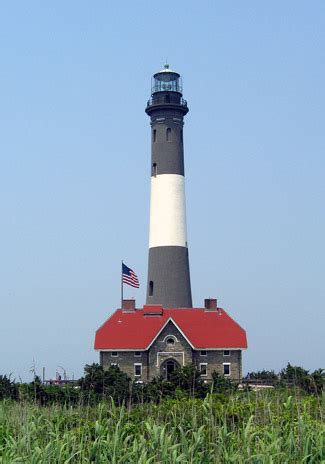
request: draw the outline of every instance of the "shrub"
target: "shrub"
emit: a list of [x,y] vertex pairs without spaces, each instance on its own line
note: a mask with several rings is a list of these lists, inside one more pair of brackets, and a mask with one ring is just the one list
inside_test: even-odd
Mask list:
[[103,367],[95,363],[94,364],[85,366],[85,377],[80,380],[81,392],[95,393],[97,397],[112,397],[114,401],[120,404],[128,398],[130,394],[130,384],[131,380],[128,375],[120,370],[118,366],[111,366],[107,369],[104,370]]
[[289,362],[286,367],[280,371],[280,378],[283,383],[287,384],[291,384],[304,390],[305,392],[310,393],[320,394],[324,388],[325,377],[325,373],[324,369],[319,369],[310,374],[308,370],[306,370],[299,366],[292,366]]
[[18,389],[17,385],[14,380],[13,382],[11,379],[9,374],[9,377],[5,375],[4,376],[0,375],[0,400],[7,399],[18,399]]
[[214,371],[212,374],[212,391],[216,393],[230,393],[236,390],[237,388],[237,383],[236,383]]
[[265,380],[274,382],[278,381],[278,376],[272,369],[271,371],[265,370],[260,370],[262,371],[251,372],[247,374],[246,379],[250,379],[254,380],[258,379],[259,380]]

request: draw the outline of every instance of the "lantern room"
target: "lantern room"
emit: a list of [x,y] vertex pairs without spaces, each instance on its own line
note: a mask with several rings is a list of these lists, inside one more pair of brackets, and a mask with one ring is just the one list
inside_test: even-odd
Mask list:
[[152,78],[152,86],[151,90],[152,94],[159,92],[177,92],[182,94],[182,79],[180,75],[176,72],[175,72],[170,69],[168,64],[164,65],[164,69],[155,74]]

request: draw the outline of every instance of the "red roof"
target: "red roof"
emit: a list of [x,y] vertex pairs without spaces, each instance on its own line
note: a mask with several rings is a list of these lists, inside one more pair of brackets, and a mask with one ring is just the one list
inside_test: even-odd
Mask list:
[[96,332],[95,345],[95,350],[144,350],[148,348],[170,319],[173,322],[194,349],[247,348],[246,332],[221,308],[213,311],[200,308],[186,309],[162,309],[160,305],[152,306],[147,305],[143,308],[128,312],[118,309],[113,314]]

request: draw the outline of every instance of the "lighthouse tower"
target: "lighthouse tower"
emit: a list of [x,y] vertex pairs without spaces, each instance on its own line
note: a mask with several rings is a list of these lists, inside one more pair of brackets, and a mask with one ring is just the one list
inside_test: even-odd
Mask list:
[[188,365],[194,365],[203,382],[212,382],[215,372],[239,383],[242,378],[242,350],[247,348],[246,332],[222,308],[218,307],[216,298],[208,298],[204,300],[204,306],[192,308],[192,303],[186,226],[185,191],[183,137],[183,120],[188,111],[187,103],[182,97],[182,84],[180,75],[171,70],[167,64],[164,69],[153,76],[151,97],[148,102],[146,112],[151,120],[151,193],[148,280],[146,304],[142,307],[137,307],[134,299],[122,300],[121,305],[96,332],[95,348],[100,354],[100,365],[105,369],[109,369],[113,363],[118,365],[120,369],[137,382],[148,382],[160,376],[168,380],[172,377],[174,371]]
[[165,65],[164,69],[153,76],[152,81],[151,97],[147,103],[146,112],[151,117],[151,189],[148,274],[147,297],[147,304],[160,304],[165,308],[191,308],[192,304],[186,223],[184,160],[183,135],[183,120],[188,111],[187,103],[182,97],[182,83],[181,76]]

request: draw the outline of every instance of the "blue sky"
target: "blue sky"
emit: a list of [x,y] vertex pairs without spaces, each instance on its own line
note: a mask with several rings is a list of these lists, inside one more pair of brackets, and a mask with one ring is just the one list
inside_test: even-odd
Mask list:
[[325,96],[325,3],[321,1],[226,2],[220,1],[159,3],[146,1],[87,1],[70,2],[12,1],[0,5],[0,220],[1,230],[0,261],[0,373],[11,373],[17,378],[30,379],[33,362],[40,373],[44,365],[49,378],[63,365],[69,376],[81,376],[84,364],[99,360],[93,348],[95,330],[119,304],[121,258],[139,274],[141,290],[125,289],[126,296],[135,296],[139,306],[144,304],[148,242],[150,154],[150,125],[144,109],[150,94],[150,78],[166,61],[183,76],[184,95],[190,107],[184,132],[189,250],[194,304],[201,307],[204,297],[213,296],[248,332],[249,348],[244,355],[244,372],[265,368],[278,370],[289,361],[310,369],[324,367],[325,251],[324,185],[325,151],[324,119]]

